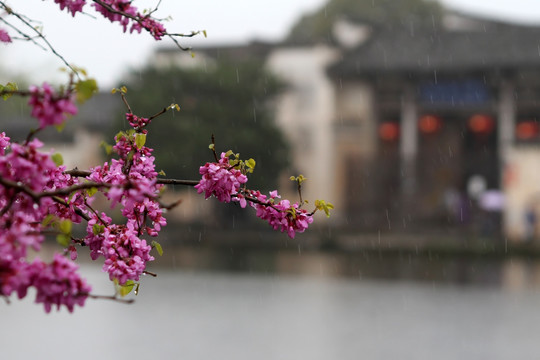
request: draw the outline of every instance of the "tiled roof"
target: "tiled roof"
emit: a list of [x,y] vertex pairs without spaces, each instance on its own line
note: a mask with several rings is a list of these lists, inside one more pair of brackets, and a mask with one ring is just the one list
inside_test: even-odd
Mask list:
[[500,25],[472,31],[443,31],[418,34],[402,31],[394,31],[382,30],[373,34],[370,40],[356,49],[344,54],[343,58],[328,69],[331,74],[338,77],[343,76],[365,75],[375,72],[401,72],[418,73],[438,71],[446,71],[451,72],[467,70],[509,70],[519,68],[540,67],[540,28],[514,25]]

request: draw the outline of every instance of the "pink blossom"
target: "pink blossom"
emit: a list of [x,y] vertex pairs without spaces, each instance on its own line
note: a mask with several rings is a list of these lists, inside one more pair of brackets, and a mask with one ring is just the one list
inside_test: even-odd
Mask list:
[[237,194],[242,184],[246,183],[248,179],[241,171],[231,167],[228,156],[223,152],[218,163],[207,163],[198,170],[203,177],[195,187],[198,193],[205,193],[205,199],[214,196],[220,201],[227,203],[231,201],[231,196]]
[[10,145],[10,137],[7,137],[4,131],[3,133],[0,133],[0,156],[1,156],[5,155],[5,151]]
[[139,13],[137,15],[139,16],[140,22],[135,22],[131,28],[131,32],[136,31],[140,33],[142,29],[146,29],[153,36],[155,40],[161,40],[164,35],[166,34],[166,30],[163,24],[148,16],[145,16]]
[[138,281],[146,266],[146,263],[154,259],[150,254],[151,246],[147,244],[145,240],[139,238],[133,226],[127,225],[112,225],[109,227],[110,231],[103,241],[103,251],[105,259],[103,270],[108,272],[111,280],[116,279],[121,285],[125,284],[128,280],[133,280]]
[[289,200],[284,199],[277,202],[275,201],[282,197],[275,191],[270,192],[270,198],[269,200],[259,192],[250,191],[250,196],[254,198],[259,202],[252,202],[252,207],[256,208],[256,216],[267,221],[274,230],[279,230],[282,232],[286,232],[290,238],[294,238],[296,234],[304,232],[313,221],[312,214],[308,213],[305,209],[301,209],[298,203],[291,204]]
[[36,303],[43,303],[46,312],[50,312],[52,306],[56,305],[58,311],[61,305],[65,305],[71,313],[76,305],[83,306],[87,297],[90,294],[91,288],[80,276],[77,272],[78,266],[67,258],[59,254],[55,254],[52,264],[46,264],[37,258],[31,265],[35,270],[35,274],[32,283],[37,290],[36,297]]
[[126,119],[129,123],[132,128],[137,129],[141,129],[148,125],[151,121],[147,118],[137,116],[132,113],[126,113]]
[[71,12],[72,16],[74,16],[78,12],[82,12],[82,10],[87,1],[83,0],[54,0],[55,2],[56,3],[60,5],[60,9],[63,10],[67,7],[68,11]]
[[71,95],[65,96],[58,96],[53,89],[45,82],[42,87],[32,86],[30,88],[31,95],[28,103],[32,108],[31,115],[39,120],[40,128],[43,128],[50,125],[61,125],[66,119],[68,114],[75,115],[77,112],[77,108],[73,102]]
[[[91,5],[100,13],[106,18],[107,18],[112,22],[119,22],[123,27],[124,32],[127,31],[127,27],[131,20],[130,18],[118,13],[112,12],[105,7],[99,4],[95,3]],[[131,5],[131,0],[106,0],[105,2],[113,9],[118,12],[127,14],[133,16],[137,16],[137,8]]]
[[35,272],[33,268],[25,261],[21,260],[17,260],[5,262],[0,259],[0,295],[9,296],[15,291],[20,299],[25,297],[28,289],[31,285],[33,276]]
[[13,42],[10,36],[7,32],[6,30],[0,29],[0,42],[9,43]]

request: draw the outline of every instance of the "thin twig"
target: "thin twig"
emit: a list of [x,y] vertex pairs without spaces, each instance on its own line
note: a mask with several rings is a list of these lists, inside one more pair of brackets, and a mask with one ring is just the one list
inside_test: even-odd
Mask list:
[[[41,32],[35,27],[30,24],[29,21],[19,14],[15,12],[10,8],[10,14],[16,17],[20,21],[36,33],[39,38],[45,43],[52,53],[56,56],[74,73],[78,76],[78,72],[70,65],[62,55],[58,53],[52,45]],[[0,1],[0,5],[7,10],[8,6],[2,1]]]
[[121,97],[124,103],[128,110],[128,113],[131,114],[133,113],[131,108],[125,96],[124,92],[121,92]]
[[88,294],[88,297],[94,299],[100,299],[116,301],[128,304],[132,304],[134,301],[134,299],[122,299],[115,296],[108,296],[98,295]]
[[217,153],[215,149],[215,137],[213,133],[211,135],[212,152],[217,163],[218,161],[219,163],[219,159]]
[[[23,32],[15,26],[10,23],[4,19],[0,17],[0,21],[2,22],[6,25],[11,28],[18,33],[23,37],[21,40],[25,40],[30,41],[43,50],[47,50],[45,49],[47,48],[37,42],[34,38]],[[0,4],[2,4],[1,1]]]
[[200,182],[197,180],[188,180],[170,179],[166,179],[158,178],[156,182],[157,184],[172,185],[177,185],[194,186],[198,184]]
[[113,185],[105,183],[89,182],[73,185],[68,187],[59,189],[52,191],[35,192],[27,186],[21,183],[6,179],[0,176],[0,184],[20,191],[25,193],[30,196],[33,200],[37,201],[44,197],[48,197],[65,196],[69,195],[74,192],[79,190],[88,189],[96,187],[104,187],[109,188]]
[[[90,219],[91,218],[80,209],[75,207],[74,209],[75,213],[84,219],[84,220],[89,221]],[[69,204],[63,199],[55,196],[51,198],[58,203],[65,206],[65,207],[69,207]]]
[[149,122],[152,120],[165,113],[168,111],[168,107],[162,109],[162,110],[148,118]]

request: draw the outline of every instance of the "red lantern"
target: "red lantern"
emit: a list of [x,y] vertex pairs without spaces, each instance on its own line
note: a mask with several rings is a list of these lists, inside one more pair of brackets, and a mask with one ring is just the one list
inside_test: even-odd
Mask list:
[[525,121],[518,123],[516,127],[516,137],[521,140],[530,140],[536,138],[537,138],[540,133],[540,127],[538,123],[534,121]]
[[442,127],[442,121],[438,116],[432,115],[423,115],[419,120],[418,125],[421,132],[425,134],[433,134],[439,131]]
[[384,122],[379,125],[378,133],[382,141],[394,141],[398,139],[399,135],[399,124],[398,124],[394,122]]
[[468,125],[469,129],[474,133],[479,134],[488,134],[492,132],[495,126],[495,122],[491,116],[483,114],[477,114],[469,118]]

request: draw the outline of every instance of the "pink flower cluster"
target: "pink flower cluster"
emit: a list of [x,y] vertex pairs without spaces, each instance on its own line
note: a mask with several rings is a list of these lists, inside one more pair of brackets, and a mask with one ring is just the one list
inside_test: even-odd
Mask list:
[[296,234],[304,232],[313,221],[312,214],[301,208],[298,203],[291,204],[289,200],[283,200],[277,201],[280,197],[276,191],[270,192],[270,198],[258,191],[250,190],[241,187],[247,182],[247,176],[230,164],[229,157],[223,152],[218,163],[207,163],[198,170],[203,177],[195,187],[199,193],[205,193],[205,199],[214,196],[220,201],[228,203],[230,200],[239,202],[242,208],[246,208],[248,200],[252,207],[256,209],[256,216],[267,221],[273,228],[282,232],[286,232],[290,238],[294,238]]
[[5,132],[1,132],[3,133],[0,133],[0,156],[2,156],[4,155],[7,148],[9,147],[10,143],[10,138],[6,136]]
[[12,42],[12,40],[9,34],[4,29],[0,29],[0,42],[8,43]]
[[101,256],[105,258],[103,270],[108,273],[111,280],[116,279],[119,284],[123,285],[129,280],[138,281],[146,266],[146,263],[155,259],[150,255],[151,248],[144,239],[140,239],[138,231],[135,227],[135,222],[130,221],[125,225],[119,225],[111,224],[111,219],[104,214],[98,218],[95,214],[88,223],[87,230],[88,235],[85,239],[85,243],[90,247],[92,260],[94,260]]
[[223,152],[218,163],[207,163],[199,169],[200,174],[203,175],[199,183],[195,187],[198,193],[205,193],[205,199],[214,196],[220,201],[227,203],[231,201],[231,196],[237,194],[239,191],[241,186],[247,182],[247,177],[239,170],[230,165],[228,156]]
[[64,10],[65,7],[74,17],[77,12],[82,12],[82,10],[85,4],[86,4],[86,0],[54,0],[55,2],[56,3],[60,5],[60,10]]
[[140,14],[137,14],[140,22],[136,22],[132,24],[131,32],[136,31],[139,33],[144,29],[150,32],[150,33],[154,38],[156,40],[161,40],[166,34],[166,30],[164,26],[159,22],[152,18],[148,16],[144,16]]
[[104,1],[108,6],[117,12],[113,12],[100,4],[94,3],[93,5],[97,11],[112,22],[118,22],[123,26],[124,32],[127,31],[127,27],[131,23],[130,32],[136,31],[140,33],[144,29],[150,32],[156,40],[160,40],[166,33],[164,26],[159,22],[147,15],[141,14],[136,7],[132,5],[132,1],[128,0],[108,0]]
[[16,261],[8,266],[4,263],[0,262],[0,295],[9,296],[12,292],[16,292],[19,298],[25,297],[29,288],[33,286],[36,290],[36,303],[43,303],[46,312],[49,312],[54,304],[59,311],[61,305],[65,305],[71,313],[74,309],[75,305],[83,306],[87,297],[90,294],[91,288],[80,276],[77,271],[79,266],[60,254],[55,254],[52,262],[48,264],[36,258],[32,263],[21,261]]
[[[139,34],[143,29],[148,31],[157,40],[161,40],[166,33],[165,27],[158,21],[150,16],[140,13],[136,7],[132,5],[133,0],[102,0],[103,5],[95,2],[92,6],[100,13],[112,22],[119,22],[122,26],[125,33],[128,29],[128,26],[131,25],[130,32],[137,31]],[[74,17],[77,12],[81,12],[87,0],[53,0],[60,5],[61,10],[67,9]]]
[[56,305],[58,311],[61,305],[65,305],[71,313],[75,305],[84,306],[85,301],[91,291],[91,287],[77,274],[78,266],[67,258],[59,254],[55,254],[52,264],[46,264],[38,260],[31,263],[34,270],[34,275],[32,279],[32,285],[37,289],[36,299],[36,303],[43,303],[46,312],[50,312],[52,306]]
[[[37,291],[36,302],[43,303],[46,311],[50,311],[52,305],[66,305],[71,312],[75,304],[82,305],[89,294],[90,289],[77,273],[77,267],[67,259],[57,254],[52,263],[48,264],[38,259],[30,263],[27,257],[29,248],[38,252],[44,239],[42,232],[47,215],[53,214],[59,219],[69,219],[80,222],[80,217],[75,212],[78,201],[58,212],[57,204],[51,197],[33,198],[31,194],[52,191],[59,188],[66,188],[77,181],[63,174],[63,168],[56,165],[47,154],[38,151],[42,145],[37,139],[23,145],[9,143],[9,139],[3,132],[0,136],[0,178],[2,182],[0,189],[0,295],[8,296],[15,291],[21,299],[25,296],[29,287],[35,287]],[[17,184],[17,187],[4,185],[5,181]],[[64,203],[69,198],[58,196]],[[6,152],[9,147],[12,151]]]
[[313,221],[313,216],[304,209],[300,208],[298,203],[291,204],[289,200],[284,199],[278,201],[281,197],[276,191],[272,191],[269,198],[258,191],[248,191],[250,198],[258,200],[255,202],[250,202],[251,206],[256,209],[256,216],[267,221],[274,230],[279,230],[287,233],[290,238],[294,238],[296,233],[303,233]]
[[56,94],[49,84],[45,82],[41,88],[34,86],[29,87],[31,95],[28,103],[32,108],[31,115],[39,120],[40,128],[43,128],[50,125],[59,125],[63,124],[69,114],[74,116],[77,112],[77,108],[74,103],[72,94],[60,95]]
[[130,126],[137,130],[142,129],[150,123],[150,122],[149,118],[139,117],[132,113],[126,113],[126,120],[129,122]]
[[[152,237],[157,236],[163,226],[167,224],[163,211],[156,198],[163,186],[156,183],[157,177],[152,150],[144,146],[140,147],[136,146],[136,135],[145,133],[128,132],[117,136],[114,151],[119,155],[119,159],[113,159],[110,164],[106,162],[103,166],[98,166],[92,169],[88,179],[98,183],[108,184],[108,189],[104,194],[111,202],[111,207],[120,204],[122,214],[127,220],[125,225],[119,225],[111,224],[111,219],[104,214],[100,216],[90,214],[91,219],[88,223],[85,244],[89,246],[92,258],[96,259],[102,255],[105,259],[103,270],[109,273],[110,279],[116,279],[120,284],[124,284],[128,279],[137,281],[145,269],[147,261],[155,260],[150,254],[151,247],[141,237],[145,234]],[[140,122],[134,120],[129,123],[136,129],[140,127]],[[128,119],[137,117],[128,116]]]

